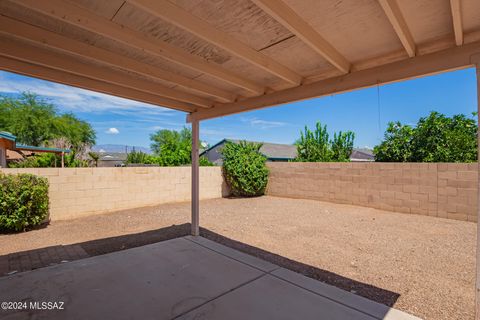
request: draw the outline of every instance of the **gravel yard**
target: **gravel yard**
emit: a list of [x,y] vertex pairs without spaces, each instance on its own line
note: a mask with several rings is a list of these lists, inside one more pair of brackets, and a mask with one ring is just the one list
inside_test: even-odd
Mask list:
[[[202,235],[290,268],[307,275],[405,311],[426,319],[474,319],[475,246],[476,224],[467,222],[389,212],[374,209],[309,200],[286,199],[266,196],[252,199],[215,199],[201,202],[200,224],[203,228]],[[178,203],[152,207],[140,208],[73,220],[52,222],[48,227],[19,234],[0,235],[0,255],[58,245],[82,243],[93,240],[132,234],[126,247],[133,246],[132,239],[141,238],[137,245],[160,239],[149,231],[186,223],[190,218],[190,203]],[[174,231],[178,233],[186,232],[186,228],[178,228]],[[94,250],[84,244],[86,252]]]

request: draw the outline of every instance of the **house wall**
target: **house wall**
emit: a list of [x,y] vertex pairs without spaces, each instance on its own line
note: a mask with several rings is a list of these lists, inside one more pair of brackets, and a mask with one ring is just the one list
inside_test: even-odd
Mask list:
[[[191,191],[191,167],[125,167],[121,168],[41,168],[15,169],[0,169],[1,172],[13,174],[20,173],[30,173],[46,177],[49,181],[50,215],[50,220],[62,220],[103,213],[112,211],[159,204],[173,202],[190,201]],[[227,194],[220,167],[200,167],[200,199],[217,198]]]
[[450,163],[276,163],[272,162],[268,164],[270,172],[267,194],[273,196],[312,199],[363,206],[405,213],[413,213],[460,220],[477,221],[477,196],[478,164]]
[[214,163],[216,163],[216,161],[223,158],[223,157],[220,152],[221,148],[223,148],[225,144],[225,142],[222,143],[212,148],[204,153],[203,156],[204,156],[210,161]]

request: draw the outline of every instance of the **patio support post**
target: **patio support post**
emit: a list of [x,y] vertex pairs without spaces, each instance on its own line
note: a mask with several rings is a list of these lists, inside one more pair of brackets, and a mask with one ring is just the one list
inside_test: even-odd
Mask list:
[[191,166],[192,172],[192,188],[191,201],[192,209],[191,233],[194,237],[199,235],[199,121],[193,118],[192,122],[192,162]]

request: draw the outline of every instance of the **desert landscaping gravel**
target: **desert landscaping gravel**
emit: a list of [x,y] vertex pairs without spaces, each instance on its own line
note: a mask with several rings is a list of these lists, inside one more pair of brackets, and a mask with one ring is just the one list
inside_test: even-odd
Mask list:
[[[474,301],[476,223],[396,213],[368,208],[309,200],[266,197],[243,199],[217,199],[202,201],[200,219],[202,235],[328,283],[426,319],[474,319]],[[87,252],[97,254],[112,251],[99,249],[100,243],[92,240],[116,237],[115,247],[121,241],[130,241],[115,250],[133,246],[136,238],[139,246],[149,241],[159,241],[160,237],[153,230],[162,229],[173,237],[187,232],[189,227],[184,224],[190,221],[190,203],[177,203],[134,209],[64,221],[54,221],[47,227],[25,233],[0,235],[0,255],[52,246],[81,243]],[[178,227],[164,229],[174,224]]]

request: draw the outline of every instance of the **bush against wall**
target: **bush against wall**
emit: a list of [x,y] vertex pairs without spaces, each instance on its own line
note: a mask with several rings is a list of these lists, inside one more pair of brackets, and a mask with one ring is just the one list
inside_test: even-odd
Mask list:
[[420,118],[415,127],[407,125],[398,122],[390,122],[386,130],[383,141],[374,148],[375,160],[385,162],[475,162],[477,158],[477,124],[475,119],[467,117],[461,114],[448,117],[437,112],[431,112],[429,116]]
[[7,231],[23,231],[40,224],[44,221],[48,214],[49,205],[48,190],[48,179],[29,174],[7,175],[0,173],[0,230]]
[[312,131],[305,126],[304,132],[300,132],[300,139],[298,139],[296,143],[297,147],[297,157],[294,161],[301,162],[329,162],[333,161],[338,162],[348,162],[353,149],[355,135],[351,131],[335,133],[333,139],[329,139],[329,136],[326,125],[322,126],[320,122],[316,123],[315,131]]
[[262,145],[258,143],[253,143],[242,141],[235,143],[227,141],[221,152],[223,156],[223,170],[226,181],[230,188],[232,195],[237,196],[247,196],[247,197],[264,195],[267,186],[269,171],[266,165],[266,157],[259,151]]

